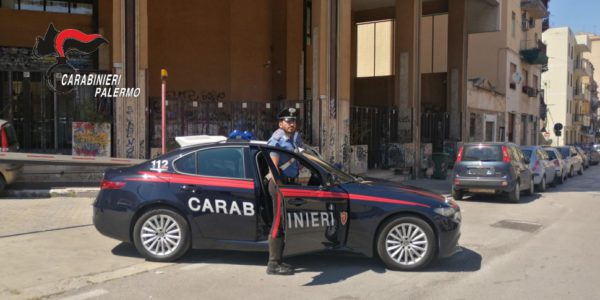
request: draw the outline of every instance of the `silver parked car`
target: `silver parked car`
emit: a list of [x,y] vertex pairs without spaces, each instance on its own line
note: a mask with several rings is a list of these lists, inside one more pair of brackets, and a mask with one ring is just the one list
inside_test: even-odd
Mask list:
[[583,162],[583,158],[579,154],[576,149],[572,146],[561,146],[555,148],[560,152],[564,159],[566,163],[567,167],[567,173],[569,177],[573,177],[576,171],[580,175],[582,175],[584,171]]
[[548,147],[544,147],[543,149],[546,153],[548,155],[549,159],[555,166],[556,175],[555,179],[557,183],[561,184],[565,182],[568,178],[568,171],[567,164],[562,155],[556,148]]
[[538,146],[521,146],[521,150],[524,156],[528,158],[530,162],[529,165],[534,177],[534,183],[537,191],[542,192],[546,191],[547,183],[553,186],[555,185],[556,169],[555,165],[551,162],[549,157],[542,147]]
[[[19,145],[14,127],[8,122],[4,120],[0,119],[0,152],[13,152],[19,150]],[[22,171],[23,166],[20,164],[4,163],[0,163],[0,192],[3,191],[6,186],[14,182],[18,176]]]

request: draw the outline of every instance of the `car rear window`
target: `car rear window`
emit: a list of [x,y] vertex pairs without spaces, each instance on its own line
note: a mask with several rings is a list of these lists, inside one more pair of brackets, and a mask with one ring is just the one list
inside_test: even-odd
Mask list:
[[564,157],[569,157],[571,156],[570,152],[570,148],[558,148],[558,149],[563,156]]
[[545,151],[548,155],[551,160],[553,160],[557,158],[555,152],[550,150],[545,150]]
[[465,146],[463,150],[462,161],[502,161],[502,150],[501,146],[484,146],[475,145],[471,146]]
[[521,150],[524,156],[528,158],[531,158],[532,150],[527,149],[523,149]]

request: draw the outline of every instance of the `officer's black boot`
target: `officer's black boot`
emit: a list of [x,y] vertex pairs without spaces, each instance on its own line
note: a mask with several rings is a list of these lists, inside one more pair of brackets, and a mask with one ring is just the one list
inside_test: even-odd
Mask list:
[[284,244],[282,238],[277,238],[275,239],[269,238],[269,259],[267,269],[267,274],[272,275],[294,275],[294,268],[287,264],[281,263],[281,258]]

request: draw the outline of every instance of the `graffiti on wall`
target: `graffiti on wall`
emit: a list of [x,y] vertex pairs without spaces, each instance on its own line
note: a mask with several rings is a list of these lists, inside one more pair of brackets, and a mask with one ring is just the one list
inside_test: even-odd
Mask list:
[[135,146],[136,141],[135,140],[135,126],[133,118],[133,107],[129,105],[127,106],[126,115],[126,120],[127,124],[126,129],[126,150],[125,148],[127,158],[134,158]]
[[72,134],[73,138],[72,147],[72,155],[81,156],[89,156],[110,157],[110,153],[111,145],[110,141],[111,131],[111,123],[72,122]]
[[368,168],[368,145],[351,145],[351,155],[350,172],[354,174],[363,174],[367,172]]

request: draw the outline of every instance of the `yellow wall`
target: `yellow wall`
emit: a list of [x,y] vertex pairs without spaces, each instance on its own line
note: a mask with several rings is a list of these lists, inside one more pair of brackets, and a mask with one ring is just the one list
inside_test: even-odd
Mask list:
[[60,13],[54,13],[31,11],[24,11],[0,8],[0,24],[1,32],[0,45],[7,47],[26,47],[31,48],[34,46],[36,37],[44,35],[50,23],[53,23],[58,30],[69,28],[77,29],[87,33],[93,33],[92,17],[88,15],[83,15]]
[[279,99],[299,99],[299,75],[302,46],[302,1],[298,0],[284,2],[269,0],[236,0],[218,1],[204,0],[167,5],[163,1],[153,0],[148,3],[149,96],[160,96],[160,68],[166,68],[169,73],[168,91],[185,91],[192,90],[199,94],[207,92],[225,92],[225,100],[242,101],[273,101]]

